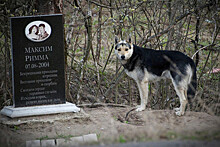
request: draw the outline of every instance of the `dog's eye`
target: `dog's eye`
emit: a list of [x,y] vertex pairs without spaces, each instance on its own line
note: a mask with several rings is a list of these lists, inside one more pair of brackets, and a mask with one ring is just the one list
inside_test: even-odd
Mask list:
[[121,51],[121,49],[118,49],[118,51]]
[[127,47],[125,50],[126,51],[128,51]]

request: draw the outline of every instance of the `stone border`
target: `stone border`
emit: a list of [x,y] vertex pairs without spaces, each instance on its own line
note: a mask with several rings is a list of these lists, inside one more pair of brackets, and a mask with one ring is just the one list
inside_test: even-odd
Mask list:
[[96,134],[89,134],[87,135],[80,136],[76,137],[73,137],[69,139],[57,139],[41,140],[34,140],[26,141],[26,147],[39,147],[56,146],[61,146],[59,147],[68,146],[75,146],[83,144],[95,143],[98,142],[98,139]]

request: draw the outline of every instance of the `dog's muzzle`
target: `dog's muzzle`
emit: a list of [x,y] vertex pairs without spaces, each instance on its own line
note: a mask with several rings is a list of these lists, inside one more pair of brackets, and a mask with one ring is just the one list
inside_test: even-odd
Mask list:
[[125,58],[124,54],[123,56],[122,54],[121,59],[124,60]]

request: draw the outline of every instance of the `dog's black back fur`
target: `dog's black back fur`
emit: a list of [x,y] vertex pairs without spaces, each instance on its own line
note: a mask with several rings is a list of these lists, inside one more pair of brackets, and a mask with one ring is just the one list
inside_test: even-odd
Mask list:
[[[196,84],[196,67],[192,59],[184,54],[178,51],[157,50],[150,49],[146,48],[142,48],[135,45],[133,45],[133,53],[131,57],[127,62],[127,63],[122,66],[129,71],[133,71],[136,67],[140,67],[143,72],[144,72],[144,68],[146,68],[148,72],[152,74],[160,77],[165,70],[169,70],[172,77],[176,81],[181,81],[182,77],[186,74],[186,67],[189,63],[193,71],[192,79],[190,84],[189,84],[187,92],[187,96],[190,103],[191,98],[193,98],[195,94],[197,82]],[[182,75],[179,74],[181,73]]]

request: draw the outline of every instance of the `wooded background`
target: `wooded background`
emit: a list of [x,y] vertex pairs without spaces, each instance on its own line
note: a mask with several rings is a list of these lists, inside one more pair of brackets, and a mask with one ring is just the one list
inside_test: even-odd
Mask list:
[[[219,61],[220,43],[220,16],[220,6],[218,0],[64,0],[22,0],[18,1],[14,0],[4,0],[0,2],[0,68],[0,104],[1,108],[6,105],[12,105],[11,68],[10,26],[9,22],[9,18],[13,16],[25,16],[46,14],[63,13],[64,19],[65,39],[66,89],[67,101],[73,102],[79,105],[87,104],[92,105],[98,103],[106,103],[135,106],[139,103],[139,95],[136,83],[125,74],[119,62],[114,54],[114,39],[116,35],[125,40],[131,35],[133,43],[144,47],[149,47],[158,50],[177,50],[183,52],[194,59],[197,65],[198,90],[193,102],[193,111],[204,111],[214,115],[220,115],[220,72],[213,72],[213,69],[220,69]],[[164,80],[156,83],[152,82],[149,86],[149,101],[148,108],[155,109],[172,109],[180,104],[170,80]]]

